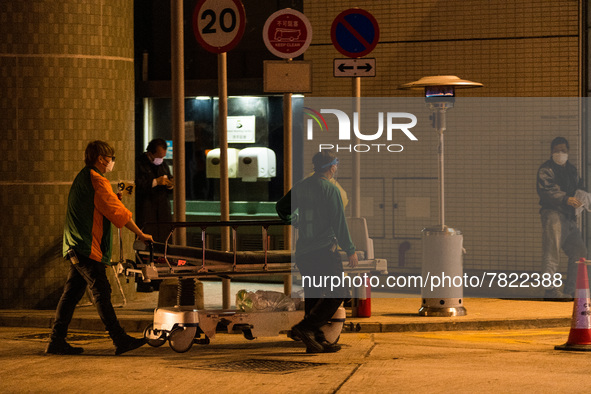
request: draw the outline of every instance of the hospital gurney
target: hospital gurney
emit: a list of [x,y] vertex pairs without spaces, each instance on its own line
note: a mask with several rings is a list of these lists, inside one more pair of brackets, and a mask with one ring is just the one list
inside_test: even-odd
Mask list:
[[[155,309],[153,324],[149,325],[144,331],[144,335],[151,346],[162,346],[167,340],[172,349],[178,352],[186,352],[191,348],[193,343],[207,344],[221,327],[226,329],[228,333],[241,332],[248,339],[264,336],[273,336],[289,332],[290,328],[303,318],[304,311],[243,312],[235,310],[198,310],[182,301],[183,295],[192,291],[186,289],[195,278],[219,277],[228,279],[240,277],[270,275],[288,275],[294,272],[291,251],[268,250],[268,228],[273,225],[284,225],[286,223],[277,220],[271,221],[182,222],[169,223],[171,231],[166,242],[147,245],[139,240],[134,243],[138,264],[133,268],[128,268],[126,272],[140,275],[144,281],[175,278],[179,280],[177,303],[174,307],[159,307]],[[206,231],[208,227],[232,227],[232,252],[170,244],[171,235],[178,227],[197,227],[201,229],[202,245],[206,245]],[[237,251],[237,229],[243,226],[258,226],[262,227],[263,243],[263,251]],[[322,328],[329,342],[337,341],[344,323],[346,312],[341,306],[329,324]],[[354,269],[345,269],[350,274],[373,271],[382,272],[386,271],[385,260],[364,260],[365,254],[360,253],[360,265]]]

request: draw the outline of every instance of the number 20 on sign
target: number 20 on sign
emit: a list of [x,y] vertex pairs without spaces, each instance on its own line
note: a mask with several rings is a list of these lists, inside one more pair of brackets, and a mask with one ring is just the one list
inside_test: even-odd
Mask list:
[[200,0],[195,9],[193,15],[193,29],[195,37],[200,44],[207,50],[214,53],[221,53],[229,51],[237,45],[244,33],[246,21],[244,8],[240,0]]

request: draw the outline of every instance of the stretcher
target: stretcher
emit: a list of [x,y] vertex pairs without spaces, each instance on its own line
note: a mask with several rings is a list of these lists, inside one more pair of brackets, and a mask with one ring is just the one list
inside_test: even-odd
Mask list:
[[[230,333],[242,333],[246,339],[252,340],[257,337],[274,336],[284,333],[289,335],[291,327],[303,319],[304,311],[243,312],[236,310],[199,310],[180,301],[184,283],[189,279],[218,278],[232,279],[251,276],[288,275],[296,270],[292,262],[292,253],[288,250],[268,250],[268,228],[273,225],[285,225],[285,222],[273,221],[180,222],[168,223],[171,227],[170,235],[165,243],[152,243],[148,245],[140,241],[135,241],[136,265],[132,268],[127,268],[127,274],[139,275],[145,281],[176,278],[179,282],[177,304],[173,307],[156,307],[154,314],[154,321],[143,331],[149,345],[157,347],[167,342],[173,350],[180,353],[188,351],[194,343],[207,344],[215,337],[217,331],[226,331]],[[202,245],[206,245],[206,232],[209,227],[232,227],[233,251],[228,252],[197,247],[176,245],[168,243],[174,230],[181,227],[200,227],[202,234]],[[238,251],[236,247],[236,233],[238,228],[244,226],[258,226],[262,227],[263,243],[263,251]],[[321,328],[329,342],[337,342],[344,324],[346,313],[342,305],[327,325]],[[365,255],[360,251],[360,264],[354,269],[345,267],[348,274],[372,272],[386,272],[386,261],[377,259],[370,260],[364,259]]]

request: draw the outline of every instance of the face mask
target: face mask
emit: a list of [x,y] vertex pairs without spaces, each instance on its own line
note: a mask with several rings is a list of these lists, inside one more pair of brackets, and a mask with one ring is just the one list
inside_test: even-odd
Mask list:
[[112,171],[114,167],[115,162],[116,161],[112,160],[107,164],[106,169],[105,173],[106,172],[107,173]]
[[568,154],[563,152],[552,153],[552,158],[555,163],[562,166],[563,165],[567,162],[568,158]]
[[162,164],[163,162],[163,158],[154,158],[153,163],[154,165],[158,166]]

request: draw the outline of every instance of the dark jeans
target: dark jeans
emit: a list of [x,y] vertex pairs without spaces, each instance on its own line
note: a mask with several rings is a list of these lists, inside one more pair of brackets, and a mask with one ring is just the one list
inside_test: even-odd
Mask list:
[[126,335],[124,330],[120,325],[111,302],[111,287],[106,274],[106,267],[103,263],[95,261],[83,256],[78,255],[79,264],[70,264],[70,269],[68,277],[64,287],[63,293],[57,307],[56,313],[51,336],[52,339],[65,339],[76,306],[83,296],[88,285],[92,293],[98,313],[101,319],[114,342],[120,339]]
[[[304,318],[300,324],[314,331],[318,332],[320,327],[328,323],[346,297],[348,290],[344,288],[330,289],[330,280],[327,286],[311,286],[304,287],[305,303],[305,314]],[[341,258],[338,252],[332,252],[327,248],[300,255],[296,255],[296,263],[301,275],[304,276],[314,277],[317,279],[316,284],[318,284],[321,278],[335,276],[341,278],[343,273]]]

